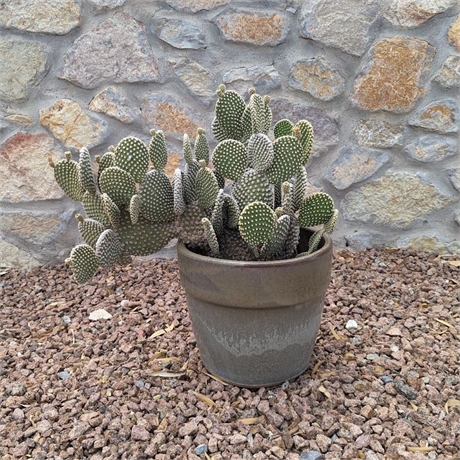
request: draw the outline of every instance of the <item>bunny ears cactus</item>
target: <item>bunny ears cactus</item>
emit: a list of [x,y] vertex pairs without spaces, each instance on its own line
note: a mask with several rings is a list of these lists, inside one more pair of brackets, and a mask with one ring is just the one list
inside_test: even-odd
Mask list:
[[171,181],[164,171],[168,158],[165,136],[162,131],[152,131],[149,144],[135,137],[125,138],[103,155],[95,157],[95,168],[87,148],[80,149],[78,161],[73,160],[70,152],[66,152],[64,158],[55,163],[49,158],[57,182],[72,200],[81,201],[87,218],[77,214],[79,232],[84,242],[73,249],[68,260],[78,283],[83,283],[92,278],[99,266],[109,267],[116,263],[127,264],[133,256],[155,253],[176,236],[190,248],[212,256],[240,260],[278,260],[297,256],[300,227],[314,227],[316,231],[310,239],[308,253],[317,250],[324,232],[332,232],[338,213],[330,196],[322,192],[308,194],[308,181],[305,166],[310,155],[313,141],[313,127],[306,119],[294,123],[283,118],[273,126],[273,138],[269,138],[272,119],[268,96],[263,97],[250,90],[248,104],[240,94],[220,84],[211,131],[218,142],[211,154],[205,131],[199,128],[194,142],[185,134],[183,141],[185,168],[176,170]]

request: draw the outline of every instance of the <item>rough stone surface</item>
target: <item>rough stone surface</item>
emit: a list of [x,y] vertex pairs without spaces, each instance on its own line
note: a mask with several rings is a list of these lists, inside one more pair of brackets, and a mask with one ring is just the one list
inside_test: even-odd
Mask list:
[[458,15],[454,22],[452,24],[448,32],[448,43],[455,47],[457,51],[460,51],[460,15]]
[[443,101],[434,102],[416,112],[409,120],[409,124],[415,126],[423,128],[432,131],[443,133],[454,133],[458,131],[458,126],[460,119],[458,106],[455,100],[449,100]]
[[168,0],[167,4],[179,11],[192,12],[194,13],[203,10],[211,10],[216,8],[222,6],[229,4],[231,0]]
[[158,80],[158,69],[156,60],[146,34],[145,26],[126,13],[119,12],[112,17],[102,22],[91,31],[79,37],[74,44],[64,55],[64,69],[62,77],[84,88],[93,88],[106,81],[121,82],[154,82]]
[[456,88],[460,87],[460,56],[450,55],[445,61],[442,66],[435,76],[433,80],[446,88]]
[[295,63],[291,69],[288,82],[289,86],[296,89],[310,93],[314,97],[326,101],[328,101],[334,98],[344,91],[345,81],[338,70],[334,68],[331,62],[322,57],[316,57],[314,58],[301,60]]
[[33,124],[34,123],[32,119],[29,116],[21,114],[13,114],[11,115],[5,116],[5,120],[9,121],[22,126],[29,126]]
[[393,25],[400,28],[409,29],[414,28],[419,26],[429,19],[436,15],[445,11],[449,8],[455,5],[457,0],[439,0],[435,1],[429,0],[420,0],[416,1],[408,0],[393,0],[381,3],[381,10],[383,17]]
[[30,268],[32,267],[41,265],[42,264],[25,251],[20,249],[15,245],[3,240],[0,235],[0,267]]
[[0,170],[0,201],[12,203],[51,199],[60,199],[64,193],[56,183],[52,168],[47,166],[47,156],[59,157],[60,153],[51,137],[46,134],[30,134],[18,132],[0,145],[0,161],[2,166]]
[[401,145],[403,136],[405,131],[405,127],[401,125],[393,125],[386,121],[377,119],[367,119],[365,120],[359,120],[354,126],[352,130],[353,137],[359,145],[377,148],[390,148],[396,145]]
[[450,180],[452,184],[455,188],[456,190],[460,191],[460,168],[456,169],[453,169],[448,171],[448,175]]
[[211,105],[214,101],[215,97],[214,95],[217,84],[211,72],[189,58],[185,57],[177,60],[170,61],[173,67],[174,73],[178,78],[186,87],[190,93],[207,106]]
[[424,91],[421,80],[423,75],[428,69],[434,56],[435,50],[428,42],[412,37],[392,37],[380,41],[373,46],[371,53],[372,57],[364,73],[355,80],[354,91],[350,100],[361,109],[373,111],[384,110],[395,112],[408,112],[422,95]]
[[90,3],[101,9],[108,8],[115,8],[121,6],[125,4],[126,0],[89,0]]
[[79,149],[83,147],[92,147],[100,144],[105,139],[106,124],[86,114],[77,102],[67,99],[63,99],[58,101],[48,108],[40,111],[40,123],[51,131],[55,137],[61,141],[66,147],[71,148]]
[[420,162],[431,163],[438,162],[450,157],[458,155],[458,144],[456,139],[441,136],[431,135],[424,135],[406,145],[404,151],[410,157]]
[[288,18],[282,13],[251,10],[241,10],[227,9],[215,17],[213,21],[218,27],[221,33],[226,40],[262,46],[264,45],[275,46],[285,41],[289,28]]
[[94,111],[105,114],[109,116],[117,119],[125,123],[132,123],[137,118],[138,114],[131,106],[128,100],[114,87],[108,87],[96,95],[91,101],[89,105],[89,108]]
[[403,237],[397,240],[395,246],[401,248],[409,249],[414,251],[436,253],[440,254],[445,253],[458,254],[460,251],[460,243],[458,240],[450,241],[441,241],[437,235],[420,235],[422,236],[408,237]]
[[15,0],[0,3],[0,27],[11,28],[29,32],[45,33],[62,35],[66,34],[79,25],[80,21],[81,8],[79,3],[67,0]]
[[[0,99],[9,102],[22,100],[28,96],[32,87],[38,85],[44,77],[49,67],[47,60],[47,49],[40,43],[16,39],[0,38],[0,61],[2,64],[0,67]],[[21,69],[20,73],[17,69]]]
[[264,93],[277,88],[281,87],[281,80],[278,70],[272,65],[265,66],[258,66],[234,68],[225,73],[222,78],[223,83],[228,85],[229,89],[233,89],[245,95],[252,86],[260,93]]
[[337,48],[347,53],[360,57],[366,50],[374,34],[372,27],[378,18],[378,2],[371,0],[356,0],[352,2],[348,0],[341,0],[330,2],[319,0],[312,0],[303,4],[299,20],[301,36],[321,42],[325,45]]
[[202,31],[202,27],[199,27],[195,22],[176,19],[164,18],[156,22],[156,28],[158,28],[157,36],[162,40],[174,47],[180,49],[197,49],[206,48],[207,45],[205,37]]
[[370,177],[386,163],[389,161],[389,155],[385,152],[374,151],[352,147],[345,147],[340,150],[339,156],[333,163],[329,169],[325,177],[337,190],[342,190],[347,188],[353,184],[360,182]]
[[194,110],[184,105],[182,101],[167,93],[146,93],[142,100],[142,113],[147,129],[159,129],[168,134],[173,135],[179,139],[182,139],[184,133],[188,134],[192,140],[195,138],[198,127],[205,126],[204,121],[198,124],[194,118]]
[[375,181],[366,184],[356,190],[349,192],[342,203],[345,219],[355,220],[366,222],[372,221],[376,224],[396,228],[406,228],[413,222],[426,216],[433,211],[438,210],[455,202],[458,198],[443,193],[434,185],[421,180],[418,176],[406,173],[388,173]]

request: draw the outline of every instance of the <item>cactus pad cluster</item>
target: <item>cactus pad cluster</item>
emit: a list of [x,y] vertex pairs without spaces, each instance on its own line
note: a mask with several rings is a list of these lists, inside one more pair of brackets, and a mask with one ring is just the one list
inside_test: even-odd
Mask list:
[[308,253],[317,250],[324,232],[332,232],[338,213],[330,196],[322,192],[307,194],[308,182],[305,166],[310,155],[313,141],[313,127],[305,119],[294,123],[284,118],[275,124],[271,134],[272,114],[267,96],[263,97],[251,90],[247,104],[241,95],[220,85],[212,128],[212,132],[217,142],[212,154],[204,130],[199,128],[194,143],[184,134],[183,145],[185,168],[176,170],[171,181],[164,170],[168,157],[165,137],[162,131],[151,131],[151,139],[148,145],[136,137],[125,138],[103,155],[95,157],[95,168],[87,148],[80,149],[79,161],[73,161],[70,151],[56,163],[49,159],[57,182],[69,197],[82,203],[86,216],[77,215],[78,227],[83,243],[73,249],[67,262],[71,265],[77,282],[84,283],[92,277],[100,266],[109,267],[117,263],[126,264],[134,256],[155,253],[176,236],[190,248],[210,256],[238,260],[275,260],[296,257],[301,226],[315,229],[310,239]]

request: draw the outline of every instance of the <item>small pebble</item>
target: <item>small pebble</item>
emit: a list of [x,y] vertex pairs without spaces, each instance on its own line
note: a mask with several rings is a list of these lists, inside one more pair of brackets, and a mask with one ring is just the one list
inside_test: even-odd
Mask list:
[[413,400],[417,398],[417,392],[411,387],[405,384],[404,382],[400,381],[396,381],[395,383],[395,387],[396,391],[410,400]]
[[195,455],[199,456],[200,455],[207,453],[208,449],[206,444],[199,444],[194,450]]
[[371,361],[376,359],[380,356],[379,355],[375,353],[371,353],[366,356],[366,359],[371,360]]
[[388,383],[389,383],[393,381],[393,378],[389,376],[384,376],[386,375],[382,376],[381,375],[380,380],[382,380],[385,384]]
[[324,460],[325,457],[324,456],[321,452],[312,450],[308,451],[306,451],[302,452],[300,456],[300,460]]
[[125,299],[120,302],[120,306],[124,308],[129,306],[129,301]]
[[58,375],[61,380],[66,381],[70,376],[70,372],[69,372],[65,370],[60,372],[59,371]]
[[71,318],[69,316],[65,315],[62,318],[63,322],[66,324],[70,324],[71,322]]
[[358,325],[356,321],[354,320],[348,320],[348,321],[345,326],[347,330],[353,329],[357,329],[358,327]]
[[136,387],[140,388],[144,387],[145,384],[143,380],[138,380],[138,382],[137,380],[135,384],[136,386]]

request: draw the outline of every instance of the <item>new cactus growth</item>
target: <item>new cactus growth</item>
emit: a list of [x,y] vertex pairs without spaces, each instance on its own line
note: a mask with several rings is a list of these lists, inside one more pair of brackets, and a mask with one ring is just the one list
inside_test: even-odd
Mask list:
[[78,227],[84,242],[73,249],[67,262],[72,266],[77,282],[83,283],[89,280],[100,266],[108,267],[117,263],[127,263],[131,256],[153,254],[175,237],[184,242],[190,249],[214,257],[238,260],[275,260],[296,257],[300,227],[314,227],[315,231],[310,240],[308,254],[317,250],[324,232],[332,232],[338,213],[330,196],[322,192],[307,194],[308,182],[305,168],[313,144],[313,127],[306,119],[293,123],[285,119],[276,122],[270,138],[272,118],[268,97],[262,97],[251,89],[248,104],[239,94],[220,85],[211,131],[218,142],[211,155],[204,129],[199,129],[194,143],[184,134],[183,150],[186,167],[182,170],[177,169],[171,181],[164,171],[167,161],[167,150],[164,132],[152,130],[149,145],[134,137],[125,138],[103,155],[95,158],[97,168],[93,168],[88,150],[81,149],[78,162],[72,160],[69,152],[56,163],[49,159],[57,182],[71,199],[81,201],[87,217],[77,214]]

